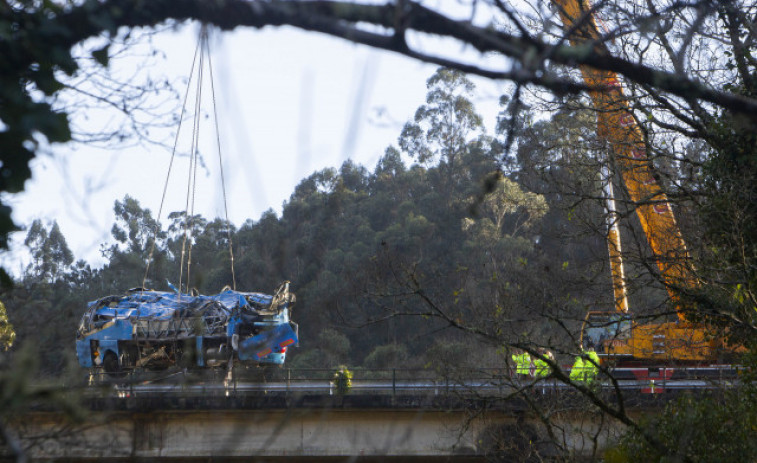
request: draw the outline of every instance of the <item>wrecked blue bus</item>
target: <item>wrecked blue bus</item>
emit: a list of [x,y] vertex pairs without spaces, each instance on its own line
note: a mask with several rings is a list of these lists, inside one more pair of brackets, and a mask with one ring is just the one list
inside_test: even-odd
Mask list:
[[298,328],[289,318],[296,299],[289,291],[289,282],[284,282],[273,295],[227,289],[215,295],[184,294],[173,292],[133,289],[121,296],[108,296],[89,303],[77,332],[76,347],[78,361],[82,367],[101,369],[112,376],[134,369],[165,369],[175,365],[183,368],[231,366],[236,360],[247,364],[280,365],[285,361],[287,348],[298,343]]

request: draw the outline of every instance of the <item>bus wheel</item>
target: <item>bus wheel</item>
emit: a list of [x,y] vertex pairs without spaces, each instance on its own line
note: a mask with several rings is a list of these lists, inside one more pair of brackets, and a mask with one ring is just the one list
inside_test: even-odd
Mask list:
[[116,355],[112,351],[108,351],[104,356],[102,365],[104,370],[109,376],[114,377],[119,377],[123,375],[119,361]]

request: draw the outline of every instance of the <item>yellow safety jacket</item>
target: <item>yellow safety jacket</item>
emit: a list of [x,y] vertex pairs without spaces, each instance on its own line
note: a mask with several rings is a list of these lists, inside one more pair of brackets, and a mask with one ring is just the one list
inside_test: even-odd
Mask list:
[[529,354],[524,352],[524,353],[512,356],[513,359],[516,365],[516,373],[520,375],[529,375],[531,367],[531,359]]
[[[593,351],[587,351],[576,357],[575,361],[571,369],[569,377],[572,381],[585,382],[590,382],[594,381],[599,371],[598,366],[600,361],[597,353]],[[594,363],[589,360],[590,358]]]
[[534,360],[535,372],[535,377],[545,377],[549,375],[551,371],[550,367],[547,362],[539,358]]
[[571,368],[570,372],[569,377],[571,381],[584,381],[584,358],[580,355],[575,358],[574,363]]

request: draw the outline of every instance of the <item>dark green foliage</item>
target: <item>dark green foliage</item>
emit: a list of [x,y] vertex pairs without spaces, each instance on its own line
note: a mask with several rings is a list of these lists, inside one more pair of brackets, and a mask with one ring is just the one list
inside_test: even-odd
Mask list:
[[[63,87],[56,73],[71,75],[77,68],[67,44],[58,39],[67,32],[56,27],[56,17],[62,13],[62,6],[51,2],[41,2],[39,7],[24,8],[22,4],[10,4],[4,1],[0,8],[0,69],[4,69],[0,76],[0,120],[4,127],[0,135],[0,191],[14,193],[22,190],[24,183],[31,175],[29,165],[41,140],[52,142],[68,142],[71,138],[67,115],[55,111],[46,99]],[[16,229],[10,217],[10,209],[0,202],[0,248],[7,247],[7,234]]]
[[[734,344],[744,344],[753,349],[757,347],[757,123],[756,119],[724,111],[706,118],[707,125],[702,137],[708,146],[700,146],[704,160],[702,172],[703,181],[699,188],[703,234],[701,250],[701,275],[705,284],[693,301],[698,310],[695,316],[726,330]],[[727,68],[734,72],[734,80],[724,85],[725,90],[750,98],[757,98],[757,67],[749,49],[736,46],[727,53]],[[718,16],[735,44],[750,29],[750,25],[744,23],[737,6],[724,1],[718,8]]]
[[350,359],[351,344],[348,338],[340,331],[330,328],[325,328],[315,337],[304,341],[302,351],[292,351],[293,356],[290,365],[291,367],[301,369],[324,368],[332,368],[342,364]]
[[664,447],[653,446],[641,432],[631,432],[625,437],[620,446],[609,453],[613,456],[606,461],[618,462],[672,462],[685,461],[695,463],[707,463],[750,462],[757,461],[757,387],[754,382],[755,378],[755,356],[750,359],[745,359],[745,365],[751,366],[752,370],[745,370],[741,378],[742,387],[698,395],[688,394],[667,405],[661,413],[649,417],[641,423],[643,432],[657,439]]
[[408,350],[404,345],[392,344],[378,346],[365,358],[363,363],[366,368],[375,370],[380,369],[402,368],[406,366],[409,356]]
[[703,209],[704,239],[706,246],[702,254],[704,275],[709,284],[699,300],[700,314],[710,321],[730,329],[733,340],[738,343],[751,343],[754,347],[757,337],[757,249],[757,125],[751,120],[724,114],[712,122],[710,145],[714,148],[705,166],[705,177]]

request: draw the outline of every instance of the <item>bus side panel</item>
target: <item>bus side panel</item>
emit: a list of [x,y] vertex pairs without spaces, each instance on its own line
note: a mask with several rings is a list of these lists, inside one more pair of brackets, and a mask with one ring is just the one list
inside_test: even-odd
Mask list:
[[77,340],[76,345],[77,356],[79,363],[82,367],[89,368],[93,368],[91,345],[89,337],[88,338]]
[[93,367],[92,363],[91,340],[96,340],[99,346],[98,350],[102,359],[107,350],[112,350],[117,357],[120,354],[117,341],[122,340],[129,341],[133,339],[132,328],[132,324],[127,320],[117,320],[111,324],[109,324],[104,328],[76,341],[77,351],[77,355],[80,365],[87,367]]

